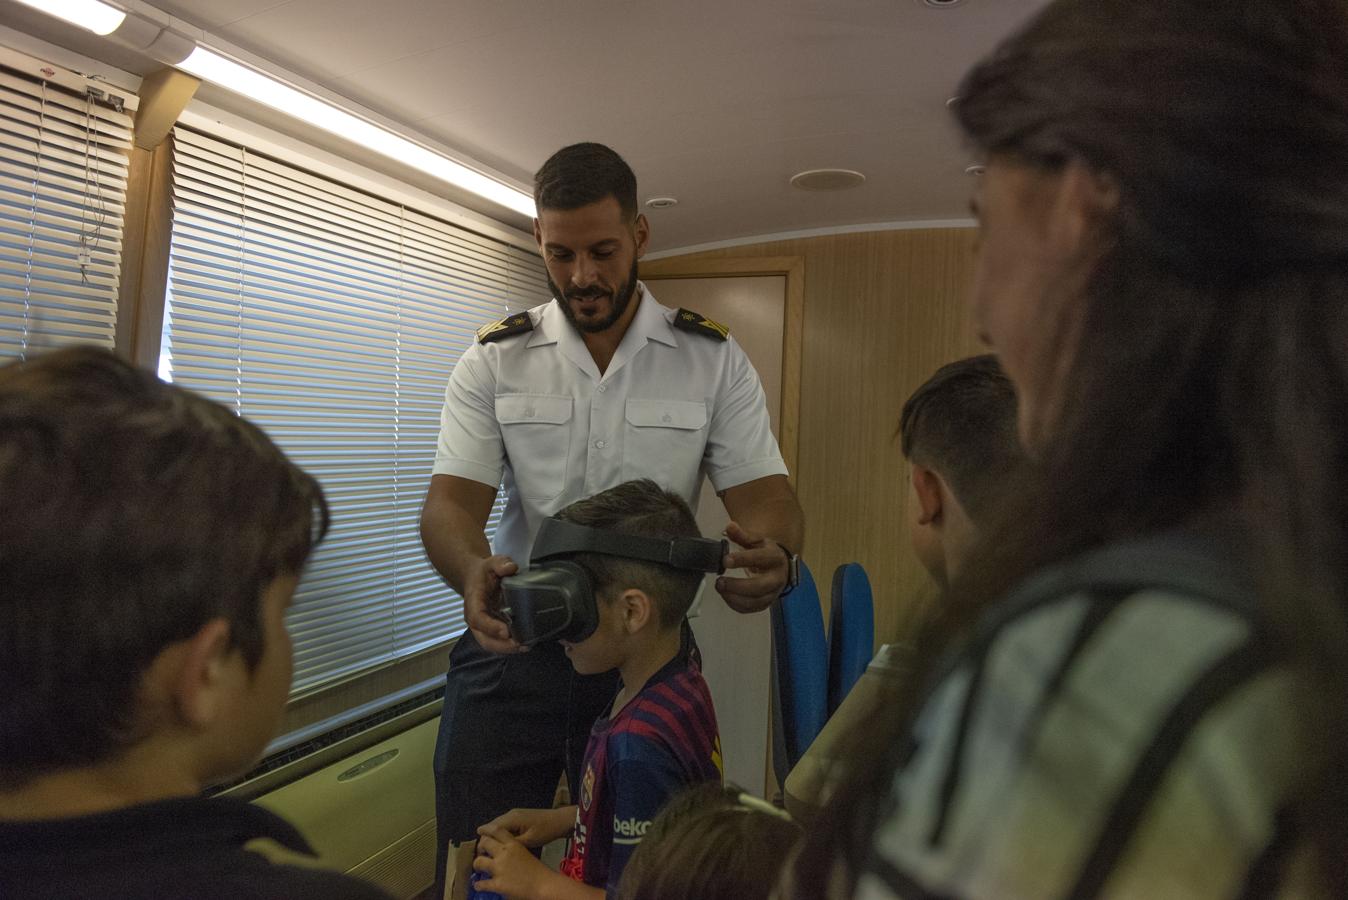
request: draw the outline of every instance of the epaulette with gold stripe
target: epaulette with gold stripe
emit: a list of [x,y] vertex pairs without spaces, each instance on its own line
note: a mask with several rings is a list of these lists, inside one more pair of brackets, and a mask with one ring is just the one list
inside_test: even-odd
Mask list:
[[729,332],[729,327],[709,319],[699,313],[686,309],[680,308],[675,315],[673,324],[676,328],[710,337],[719,341],[727,340]]
[[484,344],[517,334],[533,330],[534,326],[531,316],[526,312],[521,312],[496,322],[483,326],[477,330],[476,334],[478,342]]

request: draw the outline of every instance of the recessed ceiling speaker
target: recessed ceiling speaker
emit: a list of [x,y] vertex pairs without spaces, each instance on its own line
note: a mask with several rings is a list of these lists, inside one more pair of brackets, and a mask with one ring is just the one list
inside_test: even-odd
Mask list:
[[852,170],[833,168],[823,168],[800,172],[790,178],[791,185],[796,188],[808,191],[839,191],[854,188],[862,184],[866,179],[865,174]]

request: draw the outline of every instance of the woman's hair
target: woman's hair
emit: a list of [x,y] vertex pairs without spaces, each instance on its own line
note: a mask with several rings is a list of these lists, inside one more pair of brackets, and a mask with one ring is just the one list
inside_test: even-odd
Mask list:
[[[1348,595],[1348,176],[1348,11],[1341,0],[1057,0],[970,72],[959,89],[955,115],[971,143],[990,158],[1053,171],[1080,164],[1117,187],[1118,204],[1103,226],[1102,253],[1081,303],[1084,318],[1052,429],[1031,470],[947,600],[927,648],[938,649],[1034,569],[1112,540],[1177,525],[1214,510],[1236,515],[1258,576],[1266,615],[1282,650],[1317,680],[1300,713],[1336,766],[1348,747],[1345,608]],[[869,849],[918,698],[914,697],[875,741],[802,850],[797,880],[801,896],[821,895],[830,876],[852,885]],[[1344,885],[1348,804],[1343,779],[1323,778],[1301,810],[1337,884]]]
[[781,875],[790,854],[803,831],[786,813],[734,787],[708,783],[682,791],[667,803],[652,824],[623,871],[617,897],[626,900],[766,900]]

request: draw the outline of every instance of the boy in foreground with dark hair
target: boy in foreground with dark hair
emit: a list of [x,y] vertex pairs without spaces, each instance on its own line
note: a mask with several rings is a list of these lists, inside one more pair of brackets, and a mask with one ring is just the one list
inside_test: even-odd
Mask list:
[[[575,671],[587,675],[617,669],[622,684],[609,713],[594,724],[586,751],[575,806],[552,809],[515,809],[481,828],[475,869],[491,876],[475,886],[480,890],[498,892],[516,900],[601,897],[616,890],[624,866],[658,811],[671,796],[691,784],[720,781],[722,768],[715,713],[684,618],[704,577],[699,572],[599,553],[578,553],[571,559],[588,573],[596,599],[598,626],[588,638],[564,645]],[[685,501],[648,480],[627,482],[569,506],[555,516],[563,521],[618,534],[669,540],[699,537],[696,523]],[[560,873],[552,871],[529,851],[571,833],[572,839]]]
[[912,544],[919,561],[943,588],[958,573],[971,546],[1024,457],[1017,437],[1017,402],[1014,388],[993,354],[961,359],[942,366],[906,400],[900,420],[901,449],[912,466],[909,503],[912,510]]
[[313,853],[294,828],[264,809],[237,800],[201,798],[203,787],[245,770],[257,759],[280,723],[290,686],[292,656],[283,618],[305,561],[328,521],[319,483],[290,462],[262,431],[223,407],[133,368],[105,351],[79,347],[0,367],[0,685],[0,896],[58,898],[369,898],[384,897],[375,887],[336,873],[270,862],[243,845],[261,839],[302,855]]

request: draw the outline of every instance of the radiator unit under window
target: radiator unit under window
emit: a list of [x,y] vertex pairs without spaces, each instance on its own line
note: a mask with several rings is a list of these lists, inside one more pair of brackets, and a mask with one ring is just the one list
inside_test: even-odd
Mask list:
[[[355,741],[361,749],[307,772],[302,777],[287,779],[285,773],[291,765],[264,778],[228,789],[227,794],[246,797],[286,818],[310,841],[324,866],[369,880],[396,898],[412,899],[433,884],[436,847],[433,756],[439,722],[438,715],[378,742]],[[340,743],[322,755],[325,760],[344,750]],[[292,764],[314,766],[313,759]],[[269,788],[265,785],[278,783],[282,786]]]

